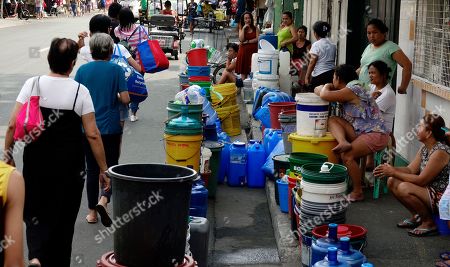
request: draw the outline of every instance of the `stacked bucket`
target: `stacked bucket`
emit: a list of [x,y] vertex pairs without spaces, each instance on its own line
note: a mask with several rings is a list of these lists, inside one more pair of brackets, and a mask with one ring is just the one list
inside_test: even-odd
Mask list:
[[226,83],[212,86],[213,90],[211,93],[211,98],[213,107],[216,111],[221,123],[222,130],[230,136],[236,136],[241,134],[240,117],[240,110],[236,100],[237,92],[237,86],[233,83]]
[[206,96],[209,101],[211,101],[210,90],[211,85],[210,72],[211,70],[209,65],[208,67],[208,50],[205,48],[196,48],[188,51],[187,54],[188,65],[187,69],[187,73],[189,85],[198,85],[206,91]]

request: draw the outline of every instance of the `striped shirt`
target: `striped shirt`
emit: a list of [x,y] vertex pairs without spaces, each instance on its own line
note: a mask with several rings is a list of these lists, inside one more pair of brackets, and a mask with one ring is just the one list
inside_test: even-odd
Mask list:
[[[129,29],[125,29],[120,27],[120,25],[115,28],[114,31],[115,36],[121,40],[127,39],[129,44],[132,48],[133,50],[137,50],[137,45],[143,41],[148,40],[148,35],[147,31],[143,26],[134,24]],[[139,53],[137,53],[137,55],[136,60],[138,64],[140,64],[140,60]],[[138,26],[140,28],[135,31],[135,30]]]

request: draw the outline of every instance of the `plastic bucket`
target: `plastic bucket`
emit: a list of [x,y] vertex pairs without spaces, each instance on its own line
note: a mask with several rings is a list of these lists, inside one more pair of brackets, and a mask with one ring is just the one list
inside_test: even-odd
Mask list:
[[260,44],[261,40],[265,40],[269,42],[274,48],[275,49],[277,49],[278,45],[278,36],[273,34],[261,34],[260,36],[259,34],[258,48],[261,49],[261,45]]
[[220,108],[216,108],[216,110],[217,114],[221,121],[222,129],[225,132],[230,136],[236,136],[241,134],[240,119],[240,111],[239,106],[235,105],[233,106]]
[[339,160],[337,156],[332,150],[338,143],[334,137],[328,132],[324,137],[319,137],[301,136],[295,133],[291,133],[288,137],[288,139],[292,144],[292,152],[305,152],[322,154],[328,156],[328,161],[334,163],[339,163]]
[[328,110],[328,102],[321,99],[320,97],[313,93],[298,93],[295,98],[297,105],[297,134],[304,136],[312,136],[321,137],[325,135],[327,130]]
[[[359,251],[363,251],[363,250],[367,243],[367,229],[361,226],[348,224],[338,224],[338,238],[345,237],[349,237],[352,248]],[[313,236],[313,240],[316,240],[320,238],[324,238],[328,236],[328,225],[316,226],[312,231]]]
[[440,235],[450,235],[450,229],[446,220],[442,220],[438,215],[434,215],[433,218],[436,225],[439,231]]
[[279,50],[267,50],[259,49],[258,52],[258,70],[259,74],[270,75],[277,75],[278,73]]
[[181,91],[189,87],[190,85],[191,84],[187,84],[183,83],[184,84],[180,84],[180,91]]
[[281,112],[278,116],[278,120],[281,126],[283,139],[284,149],[285,147],[285,153],[292,153],[292,144],[289,142],[288,137],[290,133],[296,132],[296,110],[294,109],[295,110],[290,110]]
[[188,77],[197,76],[209,76],[211,71],[210,66],[188,66],[187,69],[188,73]]
[[198,176],[197,172],[191,169],[179,166],[160,164],[125,164],[113,166],[108,170],[108,174],[112,178],[113,196],[114,203],[113,208],[113,218],[122,218],[126,223],[115,229],[114,238],[114,251],[117,262],[126,266],[146,266],[150,263],[155,266],[172,266],[176,263],[183,264],[188,223],[189,207],[192,185],[193,180]]
[[217,188],[218,182],[218,177],[220,169],[221,156],[221,152],[224,146],[224,144],[220,142],[209,141],[205,141],[204,143],[203,141],[203,146],[211,150],[212,154],[212,155],[209,162],[209,168],[211,171],[211,173],[207,187],[208,191],[208,196],[214,198],[216,195]]
[[192,49],[186,52],[187,59],[189,66],[207,66],[208,60],[208,50],[205,48],[194,48],[196,49]]
[[207,125],[203,127],[203,132],[204,140],[213,141],[218,141],[216,125]]
[[200,149],[203,138],[203,135],[172,135],[164,134],[166,154],[166,163],[181,166],[189,167],[199,172],[200,154]]
[[260,87],[264,87],[274,89],[278,89],[280,88],[279,83],[279,76],[277,75],[265,75],[258,73],[257,72],[254,76],[253,82],[255,82],[255,85],[252,84],[253,89],[256,90]]
[[288,201],[289,203],[288,196],[288,183],[284,182],[280,179],[276,181],[278,188],[279,196],[280,210],[285,213],[287,213],[289,212],[289,208]]
[[346,182],[348,175],[347,168],[343,165],[328,163],[324,163],[330,166],[328,172],[321,172],[322,163],[307,163],[302,166],[300,170],[302,178],[302,180],[310,183],[323,184],[332,185],[330,184],[342,183]]
[[280,179],[286,174],[288,169],[289,169],[289,154],[280,154],[282,155],[277,155],[272,158],[272,159],[274,163],[274,176],[271,178],[274,180]]
[[347,189],[347,184],[346,182],[335,184],[320,184],[310,183],[303,180],[301,182],[302,195],[302,199],[305,200],[316,203],[334,203],[340,201],[346,201],[345,196],[344,196]]
[[187,84],[189,83],[189,79],[187,74],[183,73],[180,73],[178,74],[179,78],[179,83],[182,84]]
[[166,108],[168,112],[168,118],[171,119],[181,116],[181,111],[183,107],[187,107],[187,112],[186,116],[190,118],[201,122],[203,106],[202,104],[188,104],[190,105],[182,104],[178,104],[173,102],[175,101],[169,101],[168,104],[167,108]]
[[209,75],[207,76],[192,76],[188,78],[188,81],[191,82],[207,82],[211,83],[211,79],[210,79]]
[[270,115],[270,125],[272,129],[281,129],[281,126],[279,120],[279,113],[290,110],[295,110],[296,106],[296,102],[273,102],[268,104],[269,105]]
[[293,197],[292,190],[297,186],[297,182],[301,181],[296,177],[292,177],[288,176],[288,201],[289,199],[288,205],[289,217],[292,217],[292,210],[293,212],[292,201]]
[[296,176],[301,176],[301,168],[304,164],[311,163],[323,163],[327,161],[327,156],[322,154],[311,153],[301,152],[294,152],[296,153],[291,153],[288,159],[290,164],[290,169],[295,175]]
[[212,103],[214,107],[227,107],[231,106],[236,105],[236,101],[237,91],[236,85],[233,83],[226,83],[224,84],[220,84],[212,86],[213,90],[215,91],[211,93],[211,95]]

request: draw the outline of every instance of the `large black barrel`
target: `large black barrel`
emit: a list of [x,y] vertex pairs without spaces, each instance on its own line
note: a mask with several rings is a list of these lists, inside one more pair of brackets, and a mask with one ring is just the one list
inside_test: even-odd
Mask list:
[[188,223],[189,207],[192,182],[198,175],[194,170],[181,166],[158,164],[124,164],[111,167],[108,172],[112,179],[113,195],[113,213],[114,241],[114,250],[117,263],[130,267],[167,266],[173,267],[176,263],[182,264],[184,259],[185,247]]

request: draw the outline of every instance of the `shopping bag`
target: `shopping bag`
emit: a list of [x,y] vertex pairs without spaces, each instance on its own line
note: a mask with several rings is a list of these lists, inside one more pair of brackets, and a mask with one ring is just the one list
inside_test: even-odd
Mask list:
[[168,69],[169,65],[169,61],[165,54],[161,48],[157,40],[145,40],[137,45],[137,49],[140,57],[140,61],[141,67],[146,73],[154,73],[162,71]]
[[[33,82],[32,88],[29,100],[23,104],[17,116],[16,121],[16,126],[14,136],[14,140],[19,141],[24,141],[28,143],[36,140],[45,129],[43,116],[41,112],[39,102],[40,98],[39,81],[40,77],[36,77]],[[37,95],[33,97],[32,93],[36,87]]]

